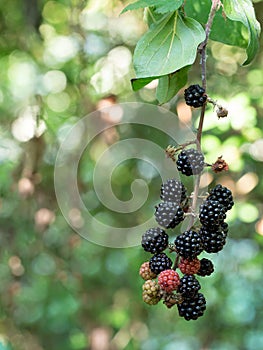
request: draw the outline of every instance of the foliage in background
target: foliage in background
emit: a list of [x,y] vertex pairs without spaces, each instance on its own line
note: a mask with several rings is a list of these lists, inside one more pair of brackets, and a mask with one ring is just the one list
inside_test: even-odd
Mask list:
[[[141,21],[141,12],[129,12],[119,17],[126,4],[120,1],[35,1],[0,1],[1,18],[0,65],[1,74],[0,91],[1,125],[0,130],[0,232],[1,254],[0,274],[1,278],[0,343],[3,349],[56,349],[61,350],[88,349],[96,350],[95,339],[108,337],[112,349],[168,350],[177,347],[181,349],[259,349],[263,347],[261,310],[263,306],[262,286],[263,184],[261,180],[263,153],[263,61],[262,46],[251,66],[239,68],[247,58],[243,49],[248,47],[248,37],[246,32],[238,49],[214,41],[209,47],[208,71],[213,71],[208,83],[212,95],[229,107],[229,118],[219,122],[212,111],[207,114],[203,147],[209,161],[216,159],[219,146],[227,158],[231,172],[217,179],[232,190],[238,202],[228,220],[232,235],[224,253],[214,257],[217,273],[207,283],[209,305],[204,318],[187,325],[161,306],[154,309],[143,305],[140,299],[140,281],[137,275],[138,265],[146,259],[140,247],[121,250],[104,248],[83,240],[67,225],[57,206],[53,185],[53,170],[56,154],[63,136],[76,121],[96,108],[116,102],[113,93],[119,101],[139,101],[157,104],[154,82],[135,93],[131,92],[130,81],[135,75],[131,67],[132,53],[139,38],[147,29]],[[93,167],[100,152],[119,139],[129,136],[148,138],[164,147],[169,143],[169,138],[144,128],[135,127],[127,131],[115,128],[94,141],[94,146],[84,154],[79,169],[79,187],[84,200],[97,218],[107,223],[130,225],[134,222],[142,222],[151,215],[151,210],[159,194],[160,178],[151,168],[134,159],[122,165],[113,175],[113,187],[120,199],[127,200],[130,193],[130,185],[134,178],[145,178],[149,185],[150,195],[142,209],[132,215],[118,216],[101,205],[92,186]],[[178,114],[180,120],[190,125],[195,122],[195,115],[184,106],[181,90],[175,99],[163,106]],[[196,67],[188,71],[189,81],[199,81],[199,67],[196,61]],[[262,24],[263,5],[261,1],[254,2],[257,17]],[[234,29],[243,32],[242,26],[246,26],[243,22]],[[165,86],[166,82],[160,80],[159,86]],[[111,120],[103,120],[110,126]],[[208,183],[214,181],[211,174]],[[213,136],[208,132],[213,128]]]

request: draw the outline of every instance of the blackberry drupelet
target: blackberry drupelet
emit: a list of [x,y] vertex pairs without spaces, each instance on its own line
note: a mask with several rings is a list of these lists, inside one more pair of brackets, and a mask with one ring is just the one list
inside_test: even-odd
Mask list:
[[200,174],[203,170],[205,165],[204,158],[203,154],[197,150],[196,149],[190,148],[191,149],[184,150],[179,154],[176,162],[178,170],[179,171],[183,174],[187,176],[195,175]]
[[182,257],[181,256],[178,266],[180,270],[183,274],[188,274],[188,275],[192,274],[196,274],[199,271],[200,267],[200,261],[198,258],[192,259],[194,260],[189,260]]
[[203,89],[200,85],[196,84],[188,87],[184,92],[185,101],[187,105],[197,108],[203,106],[207,99],[207,97],[205,93],[205,89]]
[[168,269],[161,272],[158,277],[158,283],[160,286],[160,288],[168,293],[170,293],[175,290],[177,290],[178,287],[180,283],[180,278],[177,272],[172,269]]
[[187,298],[181,303],[177,305],[178,310],[180,316],[185,318],[187,321],[190,320],[195,320],[204,314],[204,312],[206,308],[206,301],[204,296],[202,293],[198,293],[194,298]]
[[161,252],[167,248],[168,244],[168,234],[164,233],[166,232],[158,227],[156,228],[151,228],[149,229],[143,234],[141,243],[144,250],[153,254]]
[[176,203],[178,205],[184,201],[185,201],[186,197],[186,189],[182,182],[175,179],[169,179],[164,183],[162,184],[161,189],[161,193],[160,197],[163,201]]
[[166,228],[173,228],[179,224],[184,220],[184,212],[180,206],[175,203],[169,202],[162,202],[156,206],[155,216],[157,223]]
[[213,229],[202,226],[199,232],[200,235],[203,243],[203,249],[208,253],[216,253],[222,250],[226,242],[226,237],[224,233],[224,231],[222,231],[220,227],[216,229]]
[[222,233],[225,238],[227,237],[228,231],[228,224],[225,222],[224,222],[220,225],[219,229]]
[[192,230],[189,230],[176,237],[176,238],[174,242],[177,253],[182,257],[191,260],[195,259],[203,250],[202,241],[200,234]]
[[230,210],[233,207],[234,203],[232,193],[229,189],[225,187],[220,184],[219,184],[214,187],[214,188],[210,190],[209,195],[207,198],[207,200],[215,200],[222,204],[225,210],[226,211]]
[[153,273],[158,274],[163,271],[166,270],[170,269],[172,265],[172,260],[164,253],[160,253],[153,255],[149,263],[150,268]]
[[207,276],[211,275],[214,271],[214,267],[212,261],[206,258],[202,258],[200,261],[200,268],[198,272],[196,273],[200,276]]
[[197,279],[192,275],[185,275],[181,278],[180,283],[178,288],[178,292],[182,295],[184,299],[187,298],[192,298],[197,294],[201,287]]
[[199,219],[202,224],[208,227],[216,227],[223,223],[223,221],[226,217],[225,211],[223,205],[218,202],[219,201],[211,200],[206,200],[200,207]]

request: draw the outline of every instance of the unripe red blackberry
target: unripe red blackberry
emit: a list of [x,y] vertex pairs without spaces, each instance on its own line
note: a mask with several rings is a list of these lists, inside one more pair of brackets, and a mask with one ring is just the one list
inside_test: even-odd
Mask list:
[[205,165],[204,158],[203,154],[197,150],[192,148],[181,151],[181,152],[178,156],[176,163],[177,165],[178,171],[183,172],[181,173],[187,176],[188,176],[200,174],[203,170]]
[[161,189],[161,193],[160,197],[163,201],[168,202],[173,202],[179,205],[186,199],[186,189],[182,182],[178,180],[174,179],[170,179],[166,181],[166,182],[162,184]]
[[207,200],[215,200],[222,204],[225,210],[226,211],[230,210],[233,207],[234,203],[232,193],[229,189],[225,187],[220,184],[219,184],[214,187],[214,188],[210,190],[209,195],[207,198]]
[[200,276],[207,276],[211,275],[214,271],[214,267],[212,261],[206,258],[202,258],[200,261],[200,268],[198,272],[196,273]]
[[172,269],[168,269],[161,272],[158,277],[158,284],[159,284],[161,289],[169,293],[170,293],[175,290],[177,290],[178,286],[180,283],[180,278],[177,272]]
[[222,225],[223,221],[226,217],[225,211],[223,205],[218,202],[219,201],[211,200],[206,200],[200,207],[199,218],[201,223],[207,227],[218,227],[221,223]]
[[175,242],[174,240],[175,247],[177,252],[180,256],[189,260],[192,260],[196,258],[203,250],[202,241],[200,235],[196,232],[192,230],[189,230],[176,237]]
[[158,224],[165,228],[173,228],[179,224],[184,220],[184,213],[181,207],[175,203],[169,202],[162,202],[156,206],[155,217]]
[[185,275],[181,278],[180,283],[178,288],[178,292],[182,295],[184,299],[187,298],[192,298],[197,294],[201,287],[197,279],[192,275]]
[[198,258],[192,259],[194,260],[189,260],[182,257],[181,256],[180,261],[178,266],[180,270],[183,274],[192,275],[190,274],[195,274],[199,271],[200,267],[200,261]]
[[140,276],[145,280],[149,280],[153,279],[157,277],[157,275],[151,271],[149,264],[149,262],[144,262],[141,266],[139,272]]
[[157,253],[159,254],[155,254],[150,260],[149,264],[151,271],[158,275],[159,273],[172,267],[172,260],[164,253]]
[[156,281],[152,280],[147,280],[143,285],[142,287],[143,291],[143,298],[144,302],[150,305],[154,305],[158,303],[159,302],[161,298],[160,291],[160,287]]
[[206,96],[205,91],[200,85],[196,84],[197,85],[192,85],[185,89],[184,94],[186,104],[193,107],[197,108],[203,106],[207,99],[207,94]]
[[161,252],[167,248],[168,244],[168,235],[165,233],[166,232],[158,227],[156,228],[151,228],[149,229],[143,234],[141,243],[144,250],[153,254]]
[[202,293],[198,293],[194,298],[187,298],[181,303],[177,305],[178,310],[180,316],[185,318],[187,321],[193,319],[191,320],[195,320],[198,318],[203,315],[206,308],[206,301],[204,296]]
[[219,227],[215,229],[211,228],[211,229],[204,226],[202,226],[199,232],[200,235],[203,243],[203,249],[208,253],[216,253],[222,250],[226,242],[226,237],[224,231]]

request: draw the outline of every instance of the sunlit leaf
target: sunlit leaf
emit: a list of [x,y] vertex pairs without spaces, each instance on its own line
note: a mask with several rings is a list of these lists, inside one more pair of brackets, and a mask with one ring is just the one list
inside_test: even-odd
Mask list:
[[121,12],[124,13],[130,10],[134,10],[147,7],[155,6],[156,10],[156,12],[161,13],[173,12],[179,8],[182,4],[184,0],[139,0],[135,2],[130,4],[126,7],[125,6],[124,10]]
[[181,17],[177,12],[165,16],[159,21],[151,26],[144,36],[139,41],[136,47],[134,55],[134,66],[137,78],[152,77],[160,76],[175,72],[181,68],[191,64],[195,61],[198,45],[205,39],[205,33],[201,25],[196,21],[194,19]]

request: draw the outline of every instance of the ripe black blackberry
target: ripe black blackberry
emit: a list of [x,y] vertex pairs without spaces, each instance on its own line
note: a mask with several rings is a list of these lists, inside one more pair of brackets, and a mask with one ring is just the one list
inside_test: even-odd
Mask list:
[[200,235],[203,243],[203,249],[208,253],[216,253],[222,250],[226,242],[226,237],[224,231],[219,226],[217,229],[213,229],[202,226],[199,232]]
[[200,284],[196,278],[192,275],[184,275],[180,280],[180,285],[179,283],[178,291],[183,297],[184,298],[192,298],[197,294],[201,287]]
[[198,272],[196,273],[200,276],[207,276],[211,275],[214,271],[214,267],[212,261],[206,258],[202,258],[200,261],[200,267]]
[[193,319],[191,320],[195,320],[198,318],[203,315],[206,308],[206,301],[204,296],[202,293],[198,293],[192,298],[185,298],[183,302],[177,305],[178,311],[180,316],[185,318],[187,321]]
[[222,204],[226,212],[227,211],[229,210],[233,207],[234,203],[232,193],[229,189],[225,187],[220,184],[219,184],[214,187],[214,188],[210,190],[209,195],[207,198],[207,200],[216,200],[221,204]]
[[200,207],[200,211],[199,216],[200,222],[207,227],[216,227],[223,223],[223,221],[226,217],[225,210],[222,204],[221,205],[218,201],[212,200],[206,200]]
[[207,97],[205,93],[205,89],[203,89],[200,85],[196,84],[188,87],[184,92],[185,101],[187,105],[197,108],[203,106],[207,99]]
[[162,227],[167,228],[173,228],[179,224],[184,220],[184,213],[181,207],[175,203],[171,202],[162,202],[156,206],[155,216],[157,223],[159,223]]
[[184,150],[179,154],[176,162],[178,170],[179,171],[183,174],[187,176],[195,175],[200,174],[203,170],[205,165],[204,158],[203,154],[197,150],[196,149],[190,148],[191,149]]
[[141,243],[144,250],[153,254],[162,252],[162,251],[166,249],[168,245],[168,234],[163,230],[158,227],[156,228],[151,228],[149,229],[143,234]]
[[152,258],[151,257],[149,264],[151,271],[155,273],[156,274],[158,274],[163,271],[166,270],[170,269],[172,265],[172,260],[164,253],[160,253],[153,255]]
[[176,237],[176,238],[174,242],[177,253],[182,257],[191,260],[195,259],[203,250],[202,241],[200,234],[192,230],[189,230]]
[[161,193],[160,197],[163,201],[176,203],[178,205],[184,201],[185,201],[186,197],[186,189],[182,182],[175,179],[169,179],[164,183],[162,184],[161,189]]

